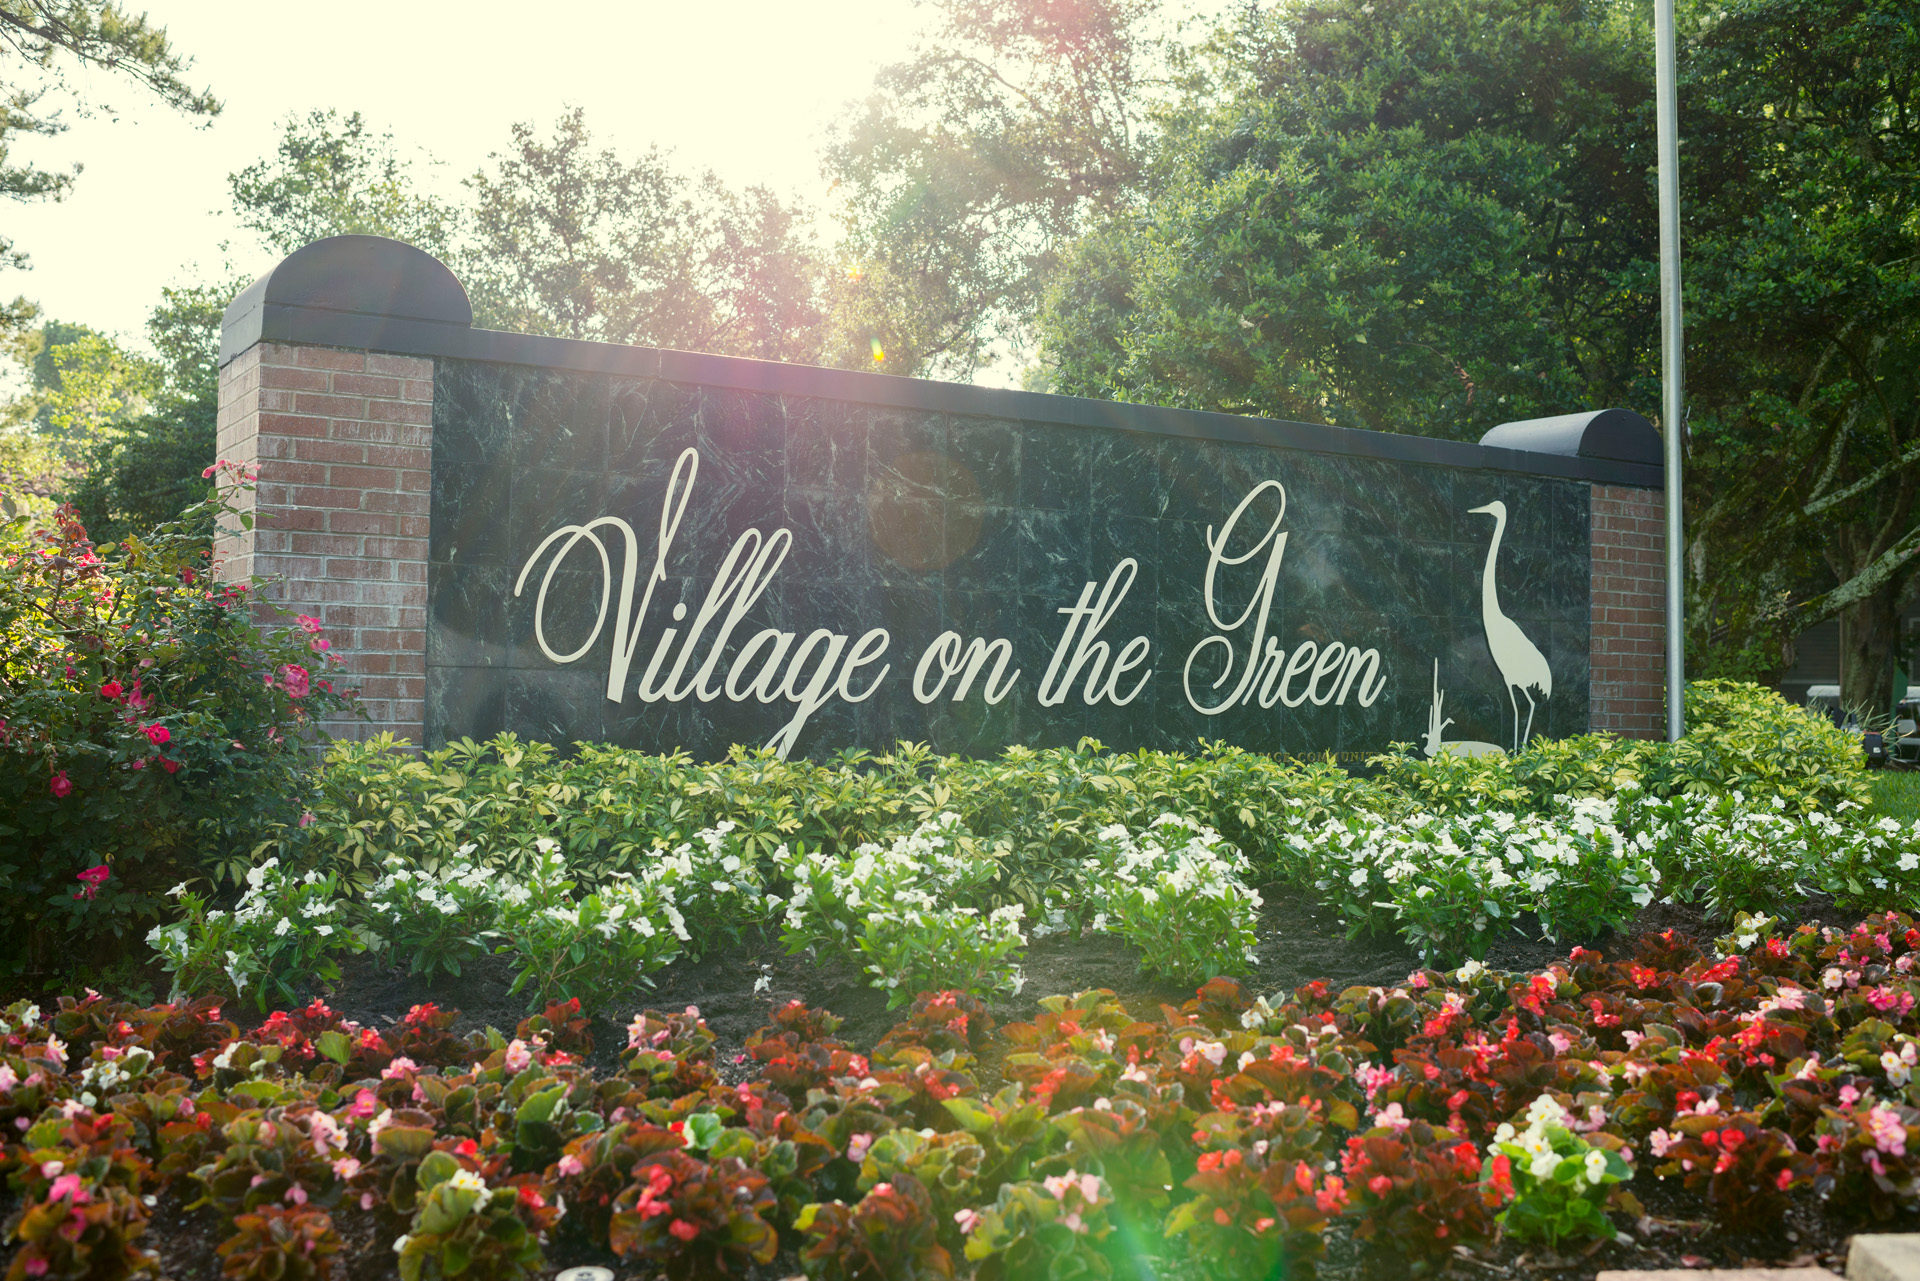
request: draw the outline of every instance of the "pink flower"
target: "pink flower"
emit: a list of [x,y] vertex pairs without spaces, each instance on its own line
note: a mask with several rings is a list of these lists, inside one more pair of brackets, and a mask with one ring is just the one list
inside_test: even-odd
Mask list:
[[363,1088],[359,1090],[354,1102],[347,1108],[347,1117],[352,1118],[365,1118],[374,1116],[377,1106],[377,1098],[371,1090]]
[[171,734],[166,726],[156,723],[145,727],[143,731],[150,742],[157,747],[170,742]]
[[1882,1103],[1869,1111],[1866,1118],[1866,1127],[1878,1151],[1890,1156],[1905,1156],[1906,1130],[1898,1115]]
[[393,1059],[382,1072],[382,1080],[393,1080],[400,1079],[407,1074],[417,1072],[418,1068],[415,1062],[404,1056],[400,1056]]
[[563,1177],[574,1177],[583,1173],[585,1167],[578,1157],[572,1154],[564,1154],[556,1164],[556,1170]]
[[68,1173],[55,1179],[48,1194],[48,1201],[69,1200],[75,1205],[88,1203],[91,1199],[90,1193],[82,1183],[79,1174]]
[[857,1164],[863,1161],[875,1138],[873,1133],[857,1133],[849,1139],[846,1155],[848,1160]]
[[351,1180],[356,1176],[361,1167],[361,1163],[356,1157],[347,1156],[336,1159],[331,1166],[336,1176],[343,1180]]
[[322,629],[321,621],[316,617],[304,615],[296,615],[299,626],[308,633],[319,633]]
[[1656,1129],[1650,1136],[1649,1142],[1651,1149],[1656,1157],[1664,1157],[1670,1149],[1681,1141],[1681,1136],[1670,1133],[1663,1129]]
[[123,687],[116,681],[109,681],[102,685],[99,692],[102,697],[111,701],[121,699],[123,692]]
[[982,1217],[977,1211],[970,1209],[962,1209],[954,1213],[954,1220],[963,1235],[971,1234],[978,1226]]
[[44,1276],[50,1267],[46,1258],[35,1255],[28,1258],[24,1261],[24,1271],[29,1276],[37,1277]]
[[307,669],[296,664],[284,664],[278,669],[281,687],[292,697],[297,699],[304,697],[309,693],[310,683],[310,675]]
[[668,1230],[674,1237],[683,1242],[689,1242],[699,1235],[699,1229],[694,1225],[682,1219],[676,1218],[669,1225]]
[[103,864],[85,870],[76,874],[76,879],[82,882],[82,889],[74,893],[73,897],[92,900],[96,897],[99,887],[107,881],[110,875],[110,868]]
[[532,1054],[525,1040],[515,1039],[506,1049],[504,1057],[504,1067],[507,1072],[515,1074],[525,1070],[532,1063]]
[[283,1198],[293,1205],[304,1205],[308,1199],[308,1193],[297,1183],[290,1187]]
[[315,817],[309,810],[302,813],[297,825],[301,828],[309,826],[315,821]]
[[62,770],[55,773],[51,780],[50,789],[55,798],[64,798],[69,795],[72,789],[72,785],[66,772]]

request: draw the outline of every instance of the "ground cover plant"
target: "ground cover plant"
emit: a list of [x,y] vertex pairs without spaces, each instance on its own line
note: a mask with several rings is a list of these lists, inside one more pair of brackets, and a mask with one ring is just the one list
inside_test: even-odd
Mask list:
[[1463,1251],[1491,1259],[1498,1241],[1569,1254],[1651,1230],[1647,1198],[1664,1198],[1663,1215],[1766,1236],[1806,1211],[1860,1229],[1919,1213],[1920,927],[1891,911],[1839,932],[1751,917],[1707,949],[1669,931],[1623,944],[1617,957],[1582,948],[1535,972],[1418,968],[1399,983],[1338,989],[1321,981],[1259,999],[1232,979],[1212,979],[1181,1007],[1129,1008],[1105,990],[1045,998],[1031,1018],[997,1028],[985,1004],[963,992],[923,992],[876,1043],[852,1045],[830,1013],[788,1001],[729,1058],[696,1009],[635,1016],[616,1055],[597,1051],[577,1003],[555,1004],[513,1030],[452,1034],[453,1013],[422,1004],[386,1028],[358,1027],[318,1000],[247,1027],[210,998],[142,1008],[96,995],[7,1010],[0,1048],[0,1133],[17,1277],[152,1274],[145,1247],[166,1237],[152,1198],[206,1207],[229,1276],[307,1275],[351,1241],[391,1248],[402,1276],[536,1276],[556,1258],[602,1257],[670,1276],[743,1275],[773,1261],[811,1276],[1131,1276],[1143,1259],[1161,1277],[1312,1275],[1331,1238],[1354,1242],[1398,1276],[1439,1271]]
[[1920,825],[1872,815],[1864,773],[1846,736],[1763,690],[1710,681],[1694,688],[1704,747],[1595,737],[1534,745],[1512,758],[1380,756],[1371,777],[1209,745],[1201,754],[1011,749],[995,761],[948,759],[915,748],[813,764],[742,752],[722,764],[584,746],[573,758],[508,737],[407,758],[376,745],[336,744],[304,814],[260,851],[326,888],[339,929],[288,933],[288,911],[266,913],[247,896],[230,912],[187,892],[184,919],[154,931],[179,992],[269,995],[341,954],[373,946],[418,975],[453,974],[490,952],[513,956],[529,1007],[578,996],[596,1013],[625,985],[758,927],[777,928],[790,951],[848,962],[900,1004],[922,989],[953,987],[984,998],[1021,990],[1023,953],[1037,937],[1114,934],[1134,946],[1147,976],[1184,984],[1249,973],[1263,889],[1308,895],[1340,915],[1353,935],[1400,936],[1432,963],[1455,965],[1514,935],[1574,944],[1622,927],[1651,902],[1694,904],[1720,920],[1825,893],[1852,911],[1920,893]]

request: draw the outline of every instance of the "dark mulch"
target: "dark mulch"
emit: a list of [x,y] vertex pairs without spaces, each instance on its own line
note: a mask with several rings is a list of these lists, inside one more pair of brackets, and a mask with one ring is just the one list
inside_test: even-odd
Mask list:
[[[1817,1265],[1843,1271],[1848,1232],[1833,1225],[1810,1195],[1770,1233],[1731,1236],[1698,1219],[1700,1203],[1642,1170],[1632,1188],[1649,1212],[1613,1241],[1571,1258],[1503,1243],[1484,1257],[1462,1254],[1451,1268],[1454,1276],[1588,1279],[1604,1268]],[[796,998],[844,1017],[840,1036],[851,1044],[870,1047],[895,1021],[884,997],[844,964],[785,954],[774,931],[755,931],[695,962],[678,962],[656,977],[652,989],[637,985],[620,1009],[697,1007],[716,1035],[723,1072],[744,1072],[734,1061],[748,1035],[765,1024],[771,1008]],[[1397,983],[1419,964],[1417,954],[1393,937],[1350,940],[1338,918],[1290,889],[1270,887],[1259,931],[1258,968],[1246,985],[1259,994],[1281,994],[1319,977],[1339,986]],[[527,1011],[523,997],[510,997],[511,958],[494,957],[429,985],[373,956],[350,960],[340,982],[317,992],[345,1016],[378,1028],[398,1019],[415,1003],[430,1000],[462,1012],[462,1031],[490,1025],[508,1031]],[[1192,991],[1142,978],[1134,949],[1116,939],[1038,939],[1025,953],[1023,993],[995,1003],[992,1013],[1002,1023],[1032,1018],[1043,995],[1112,988],[1135,1013],[1150,1016],[1159,1002],[1179,1003]],[[1693,908],[1654,904],[1618,936],[1550,943],[1514,935],[1496,944],[1485,961],[1496,969],[1531,970],[1563,957],[1574,943],[1619,952],[1637,934],[1672,929],[1705,942],[1725,931]],[[160,1251],[165,1277],[218,1278],[220,1227],[211,1210],[187,1210],[177,1190],[161,1194],[145,1244]],[[351,1209],[334,1217],[349,1246],[334,1281],[392,1281],[398,1274],[390,1247],[395,1228]],[[1336,1224],[1321,1274],[1330,1281],[1390,1281],[1406,1274],[1399,1259],[1367,1250]],[[553,1268],[597,1262],[634,1281],[647,1275],[562,1230],[547,1252]],[[619,1022],[596,1019],[594,1067],[613,1070],[626,1035]],[[1782,914],[1791,919],[1842,927],[1849,924],[1823,896],[1813,896]],[[756,1270],[752,1281],[771,1281],[798,1272],[796,1256],[786,1249],[772,1267]],[[1920,1231],[1919,1215],[1874,1231]],[[993,1086],[994,1063],[984,1062],[983,1086]],[[53,996],[29,988],[14,995]]]

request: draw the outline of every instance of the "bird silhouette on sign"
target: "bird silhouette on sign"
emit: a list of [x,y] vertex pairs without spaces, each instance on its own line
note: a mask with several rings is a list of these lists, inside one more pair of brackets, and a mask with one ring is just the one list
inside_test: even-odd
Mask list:
[[[1507,523],[1507,510],[1504,503],[1497,500],[1470,510],[1470,514],[1489,514],[1497,522],[1482,574],[1482,601],[1483,627],[1491,653],[1506,686],[1514,719],[1514,751],[1530,736],[1532,720],[1537,709],[1535,694],[1542,700],[1552,695],[1552,677],[1546,658],[1517,625],[1501,611],[1495,578],[1496,561]],[[1515,691],[1527,699],[1529,706],[1525,730],[1523,734]]]

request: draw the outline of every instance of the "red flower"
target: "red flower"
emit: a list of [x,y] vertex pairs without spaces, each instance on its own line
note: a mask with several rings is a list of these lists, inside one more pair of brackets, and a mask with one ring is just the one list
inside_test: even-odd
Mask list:
[[1512,1163],[1510,1158],[1503,1153],[1493,1156],[1491,1166],[1491,1182],[1494,1189],[1503,1199],[1511,1199],[1514,1195],[1514,1188],[1512,1180]]
[[157,762],[167,773],[172,774],[177,772],[180,767],[180,762],[176,760],[163,756],[157,758]]
[[109,878],[110,870],[107,865],[103,864],[85,870],[75,875],[77,879],[82,882],[82,889],[74,893],[73,898],[94,899],[100,886]]
[[689,1242],[699,1235],[699,1229],[694,1225],[682,1219],[675,1218],[670,1224],[668,1229],[671,1234],[682,1242]]
[[121,698],[123,693],[123,687],[116,681],[109,681],[100,687],[100,695],[109,700],[117,700]]
[[171,735],[169,730],[163,725],[157,723],[144,727],[144,733],[151,743],[156,746],[163,745],[170,741]]
[[58,798],[65,798],[72,791],[72,785],[65,770],[54,773],[49,787],[53,795]]
[[317,617],[302,615],[296,615],[299,626],[308,633],[316,633],[322,630],[322,624]]

